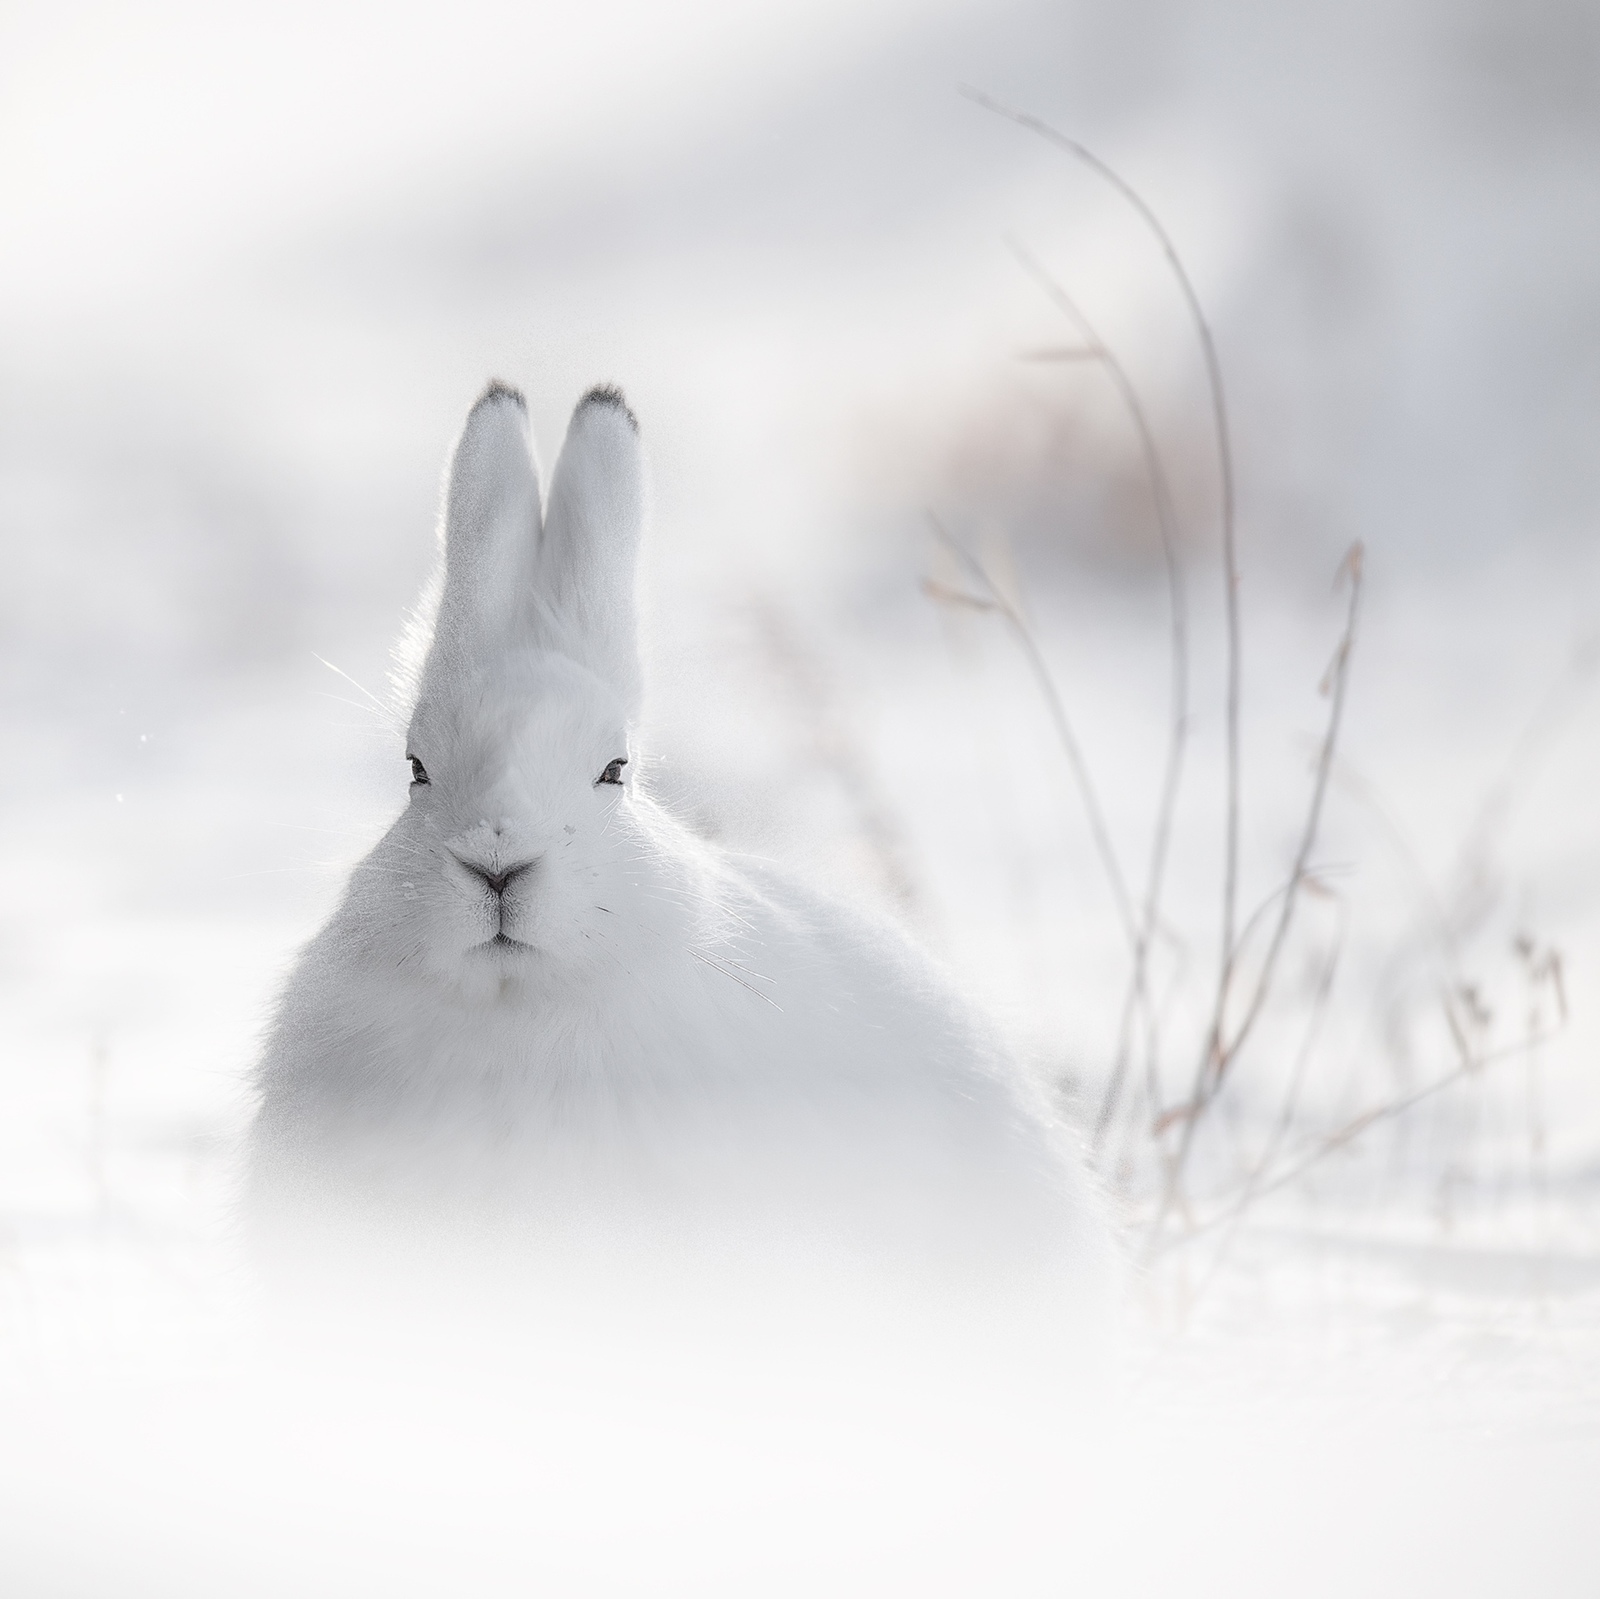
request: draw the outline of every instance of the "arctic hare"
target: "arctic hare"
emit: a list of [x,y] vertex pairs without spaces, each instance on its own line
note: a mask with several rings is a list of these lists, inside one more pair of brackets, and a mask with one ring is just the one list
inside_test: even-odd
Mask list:
[[575,408],[544,507],[521,394],[492,382],[473,406],[449,467],[432,633],[419,638],[405,757],[411,781],[408,805],[352,876],[337,911],[300,957],[282,998],[258,1074],[247,1203],[257,1221],[312,1225],[340,1216],[467,1236],[498,1229],[526,1260],[688,1252],[704,1260],[841,1262],[872,1280],[917,1279],[943,1293],[961,1270],[1043,1286],[1058,1307],[1103,1294],[1107,1238],[1073,1145],[988,1028],[904,936],[795,883],[776,869],[718,852],[666,814],[640,779],[635,730],[641,683],[634,591],[646,491],[637,422],[619,390],[596,387]]

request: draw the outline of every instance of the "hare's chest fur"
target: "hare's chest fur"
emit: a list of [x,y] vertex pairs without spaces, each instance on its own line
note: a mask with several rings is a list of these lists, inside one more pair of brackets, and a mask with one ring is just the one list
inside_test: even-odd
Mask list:
[[1097,1248],[1091,1203],[1063,1134],[1049,1126],[982,1028],[894,936],[824,904],[771,878],[730,905],[738,935],[630,967],[625,981],[580,982],[569,990],[511,984],[493,996],[445,997],[378,967],[354,965],[331,983],[313,949],[290,991],[265,1067],[254,1154],[256,1206],[306,1217],[352,1212],[438,1226],[444,1218],[515,1232],[557,1252],[657,1245],[770,1260],[776,1248],[894,1266],[1076,1270]]
[[444,522],[444,564],[406,730],[410,799],[386,837],[352,875],[341,907],[304,954],[287,987],[257,1079],[261,1103],[250,1137],[250,1211],[312,1224],[342,1214],[511,1230],[525,1240],[664,1239],[747,1243],[753,1259],[780,1237],[877,1261],[966,1257],[1065,1262],[1098,1236],[1084,1178],[1060,1130],[982,1025],[906,941],[761,870],[719,858],[658,811],[638,782],[633,734],[640,682],[633,586],[644,499],[636,424],[615,391],[594,391],[577,409],[544,504],[519,396],[492,385],[473,410],[451,466]]
[[664,1193],[729,1184],[745,1189],[810,1169],[819,1177],[888,1168],[909,1145],[949,1164],[952,1181],[962,1159],[1016,1160],[1019,1174],[1038,1164],[1048,1140],[990,1042],[911,954],[881,933],[817,902],[785,907],[750,890],[726,908],[738,930],[708,940],[699,924],[686,921],[666,950],[624,945],[615,972],[531,972],[467,994],[415,980],[374,953],[341,951],[337,922],[324,936],[331,949],[311,948],[292,983],[261,1074],[263,1101],[254,1139],[261,1163],[332,1180],[362,1151],[386,1150],[395,1185],[427,1187],[448,1170],[470,1171],[472,1185],[524,1186],[587,1175],[598,1187],[660,1185]]

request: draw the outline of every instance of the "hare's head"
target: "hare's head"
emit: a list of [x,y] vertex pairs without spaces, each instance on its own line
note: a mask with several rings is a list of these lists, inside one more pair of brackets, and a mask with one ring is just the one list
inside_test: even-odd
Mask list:
[[442,571],[431,637],[425,641],[404,752],[412,777],[408,807],[373,863],[400,891],[375,894],[399,922],[387,934],[435,974],[487,993],[511,979],[598,960],[628,941],[620,924],[637,913],[640,843],[632,810],[630,731],[641,689],[634,587],[645,490],[637,425],[619,390],[598,387],[583,398],[572,418],[544,509],[522,395],[497,382],[486,389],[469,416],[450,465],[442,527]]

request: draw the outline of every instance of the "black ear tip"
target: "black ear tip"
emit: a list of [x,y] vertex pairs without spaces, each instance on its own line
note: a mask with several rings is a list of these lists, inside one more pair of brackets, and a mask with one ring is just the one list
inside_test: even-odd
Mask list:
[[498,379],[491,379],[471,408],[474,412],[491,403],[511,403],[526,414],[526,399],[520,390]]
[[592,388],[583,396],[575,410],[575,414],[592,405],[606,406],[618,411],[624,416],[634,432],[638,433],[638,420],[628,404],[622,390],[614,384],[602,384]]

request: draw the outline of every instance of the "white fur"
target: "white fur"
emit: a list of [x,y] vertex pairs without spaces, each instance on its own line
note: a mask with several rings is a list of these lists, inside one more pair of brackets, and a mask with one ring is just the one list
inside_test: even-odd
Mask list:
[[[611,759],[632,752],[639,686],[633,582],[645,500],[638,434],[619,396],[586,399],[573,416],[541,527],[538,482],[519,396],[492,385],[470,414],[449,474],[436,624],[417,681],[408,744],[431,778],[352,876],[340,907],[302,955],[285,991],[258,1076],[261,1104],[251,1135],[250,1206],[256,1217],[351,1215],[476,1227],[490,1217],[530,1250],[585,1257],[600,1244],[648,1261],[663,1251],[836,1263],[946,1289],[955,1271],[1046,1286],[1055,1303],[1102,1293],[1106,1238],[1072,1147],[984,1024],[899,933],[812,894],[769,867],[738,863],[687,834],[638,784],[635,753],[622,786],[595,783]],[[493,874],[534,861],[497,896],[463,861]]]

